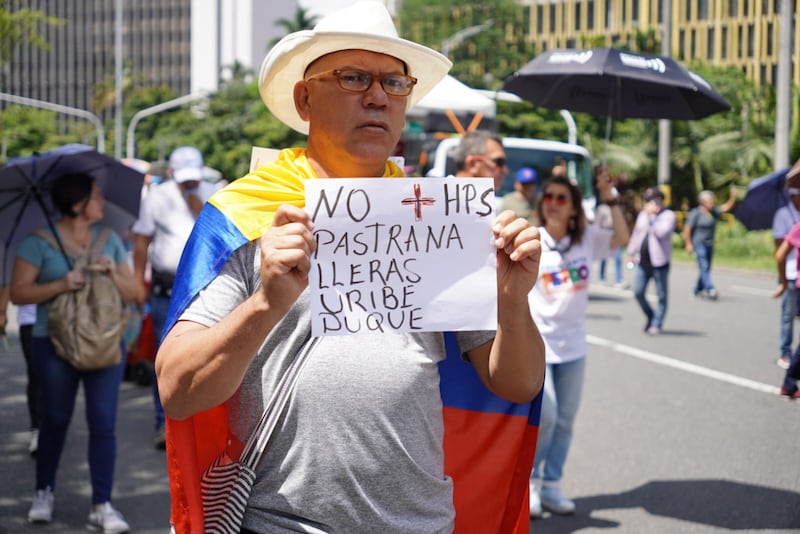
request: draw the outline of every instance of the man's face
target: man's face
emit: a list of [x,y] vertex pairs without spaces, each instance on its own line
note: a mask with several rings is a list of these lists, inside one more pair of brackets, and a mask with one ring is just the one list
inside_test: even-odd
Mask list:
[[502,145],[493,139],[487,141],[485,153],[481,155],[475,155],[467,156],[467,167],[472,177],[484,177],[488,176],[493,178],[495,190],[499,190],[508,171],[506,155]]
[[[352,169],[340,169],[340,172],[362,172],[358,169],[382,167],[387,157],[392,153],[401,135],[405,120],[407,96],[390,96],[383,89],[379,78],[384,74],[404,74],[404,64],[398,59],[387,55],[361,50],[346,50],[325,55],[314,62],[306,72],[304,81],[298,83],[295,88],[295,100],[299,115],[309,121],[309,154],[330,168],[352,163]],[[335,69],[350,69],[372,74],[373,82],[365,92],[357,93],[342,89],[335,75],[330,72]]]

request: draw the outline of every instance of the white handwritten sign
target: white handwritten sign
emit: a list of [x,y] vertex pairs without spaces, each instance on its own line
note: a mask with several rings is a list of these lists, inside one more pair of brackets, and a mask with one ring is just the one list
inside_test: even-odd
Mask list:
[[318,179],[306,181],[306,207],[313,219],[317,249],[312,258],[310,289],[312,304],[312,335],[337,335],[377,332],[492,330],[496,328],[496,250],[491,225],[495,218],[493,180],[484,178],[410,178],[372,179]]

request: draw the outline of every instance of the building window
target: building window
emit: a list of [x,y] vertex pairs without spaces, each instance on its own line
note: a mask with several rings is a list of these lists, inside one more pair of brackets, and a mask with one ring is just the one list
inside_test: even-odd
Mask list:
[[767,28],[766,35],[767,39],[766,48],[767,48],[766,52],[768,56],[772,56],[774,53],[774,25],[771,21],[767,24]]
[[715,28],[709,28],[707,32],[707,56],[706,56],[708,60],[713,60],[715,52]]
[[639,2],[635,0],[632,3],[632,22],[633,24],[638,26],[639,16]]
[[685,38],[686,39],[684,30],[680,30],[678,38],[678,53],[681,60],[686,58]]
[[708,0],[699,0],[698,5],[698,20],[708,20],[709,16],[709,9]]
[[660,25],[663,21],[663,0],[658,0],[657,5],[657,11],[658,9],[657,16],[657,20]]
[[753,57],[754,53],[755,45],[755,33],[754,24],[749,24],[748,27],[748,57]]
[[540,3],[536,8],[536,30],[538,35],[544,34],[543,23],[543,7]]
[[735,17],[738,15],[739,9],[738,4],[738,0],[730,0],[728,6],[729,6],[728,13],[730,17]]
[[728,51],[728,29],[726,26],[722,28],[720,58],[723,59],[727,59]]
[[594,0],[589,0],[586,2],[587,8],[587,30],[593,30],[595,26],[594,24],[595,10],[595,4]]
[[574,28],[577,32],[581,30],[581,12],[582,8],[581,4],[576,2],[575,6],[574,17],[575,21]]
[[692,9],[693,1],[691,0],[685,0],[685,20],[688,22],[692,20]]

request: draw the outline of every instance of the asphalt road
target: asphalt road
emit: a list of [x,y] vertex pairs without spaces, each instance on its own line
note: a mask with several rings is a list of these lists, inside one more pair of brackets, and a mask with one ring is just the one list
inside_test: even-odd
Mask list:
[[[663,335],[652,338],[641,332],[644,321],[630,291],[593,284],[588,315],[589,349],[586,387],[563,483],[564,492],[577,500],[578,513],[570,517],[547,516],[531,523],[531,533],[596,532],[643,533],[800,532],[800,402],[785,402],[776,392],[784,372],[776,366],[779,304],[767,296],[775,284],[773,277],[715,269],[714,277],[722,297],[716,302],[694,300],[689,293],[696,273],[693,265],[675,265],[671,276],[670,305]],[[59,471],[55,518],[52,524],[32,527],[25,520],[33,489],[34,463],[26,454],[28,441],[24,365],[12,330],[10,352],[0,345],[0,452],[0,533],[83,533],[90,500],[86,461],[86,434],[82,405],[77,406]],[[152,402],[149,389],[126,383],[122,387],[118,428],[118,456],[114,501],[137,533],[167,534],[169,500],[163,453],[152,449]]]

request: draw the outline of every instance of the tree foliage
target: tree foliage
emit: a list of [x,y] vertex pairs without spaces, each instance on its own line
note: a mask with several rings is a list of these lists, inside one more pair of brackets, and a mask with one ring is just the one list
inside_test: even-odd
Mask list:
[[[773,88],[758,86],[746,79],[742,71],[697,61],[687,66],[704,77],[731,105],[732,110],[697,121],[672,121],[671,183],[674,198],[694,203],[698,189],[710,188],[727,197],[722,191],[731,185],[743,186],[772,169],[775,112],[775,96]],[[229,180],[246,174],[252,146],[272,147],[303,146],[306,138],[274,119],[261,101],[250,71],[233,65],[230,78],[208,100],[146,117],[135,127],[136,156],[150,161],[166,159],[173,148],[187,144],[196,145],[204,154],[208,165],[221,171]],[[403,37],[440,49],[445,41],[464,29],[492,21],[492,25],[462,41],[450,43],[448,54],[454,65],[451,75],[476,88],[497,89],[505,78],[533,58],[537,52],[525,36],[529,34],[529,9],[514,0],[483,2],[464,0],[403,0],[397,23]],[[626,174],[635,188],[651,185],[657,180],[658,121],[633,119],[612,122],[609,144],[605,144],[606,118],[574,112],[579,141],[599,160],[605,157],[613,172]],[[93,129],[87,123],[65,129],[57,123],[56,114],[18,106],[10,106],[0,113],[0,157],[24,155],[72,141],[94,144]],[[502,135],[567,141],[567,124],[557,111],[540,108],[530,103],[497,102],[498,131]],[[141,87],[141,80],[134,80],[124,87],[124,123],[128,125],[135,112],[178,97],[166,87]],[[627,46],[636,52],[655,53],[661,50],[653,28],[643,28]],[[800,92],[794,91],[791,150],[792,160],[800,156]],[[300,9],[293,19],[277,22],[289,32],[314,25],[315,21]],[[13,36],[23,34],[3,32],[8,18],[8,0],[0,0],[0,40],[6,48]],[[98,107],[106,102],[112,86],[100,84],[95,89]],[[35,38],[16,39],[16,46],[35,46]],[[586,41],[587,47],[605,44]],[[113,124],[108,123],[106,132],[113,133]]]

